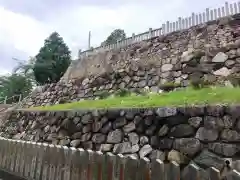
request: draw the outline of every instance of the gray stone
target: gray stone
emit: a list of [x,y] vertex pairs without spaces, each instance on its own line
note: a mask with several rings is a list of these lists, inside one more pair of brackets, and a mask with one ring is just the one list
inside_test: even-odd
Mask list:
[[159,149],[164,150],[170,150],[172,147],[173,143],[173,139],[167,138],[163,138],[165,139],[161,139],[159,142]]
[[212,62],[219,63],[223,63],[228,59],[228,55],[224,54],[226,53],[220,52],[216,54],[216,55],[212,60]]
[[161,107],[163,108],[158,108],[156,111],[157,115],[160,117],[168,117],[173,116],[177,114],[177,109],[174,107],[169,108],[167,107]]
[[221,133],[220,138],[221,136],[221,139],[226,141],[229,142],[240,142],[240,135],[237,131],[228,129],[224,129]]
[[92,135],[91,133],[86,133],[82,135],[81,140],[83,142],[89,141]]
[[204,127],[208,129],[212,129],[221,130],[223,127],[224,129],[224,124],[222,118],[218,117],[209,116],[205,116],[204,119]]
[[226,77],[230,75],[231,73],[231,72],[228,68],[224,67],[222,67],[222,68],[217,70],[212,73],[217,76],[222,76]]
[[186,137],[194,135],[195,132],[193,127],[187,124],[182,124],[175,126],[171,129],[170,136],[182,138],[180,137]]
[[175,149],[189,156],[193,156],[201,150],[201,144],[199,140],[194,138],[180,138],[182,139],[177,139],[175,140],[173,145],[174,149]]
[[159,129],[158,134],[158,136],[162,137],[163,136],[164,136],[168,133],[169,129],[167,125],[165,124]]
[[117,118],[113,123],[113,128],[116,129],[120,128],[127,124],[127,120],[123,117],[119,118]]
[[140,158],[142,158],[151,153],[153,149],[152,149],[151,145],[147,144],[145,145],[140,149],[139,154]]
[[162,72],[171,71],[173,67],[173,65],[171,64],[163,64],[161,68],[161,70]]
[[70,143],[70,139],[62,139],[61,141],[60,139],[59,145],[66,146],[68,146]]
[[112,150],[113,146],[113,144],[101,144],[100,149],[100,151],[105,152],[110,152]]
[[139,140],[139,136],[134,132],[130,133],[128,135],[129,142],[133,145],[138,144]]
[[108,136],[107,137],[107,143],[114,143],[114,144],[122,142],[123,138],[123,133],[120,129],[116,129],[116,130],[109,132]]
[[184,63],[188,62],[193,59],[194,55],[193,54],[193,49],[189,49],[188,51],[183,52],[181,58],[181,62]]
[[97,133],[92,136],[92,140],[94,143],[98,143],[99,144],[105,142],[106,138],[106,135],[99,133]]
[[118,154],[125,154],[132,153],[132,147],[130,143],[131,142],[122,142],[124,143],[115,144],[113,149],[113,153]]
[[189,161],[189,159],[184,155],[182,153],[175,150],[171,150],[168,154],[168,160],[170,161],[174,161],[180,165],[183,164],[187,164]]
[[80,139],[82,135],[82,132],[77,132],[73,134],[72,137],[74,139]]
[[188,119],[188,123],[192,126],[196,128],[198,128],[200,125],[202,121],[202,117],[192,117]]
[[209,149],[216,153],[224,156],[231,157],[235,155],[239,150],[236,144],[230,144],[215,142],[217,143],[209,143],[208,146]]
[[123,131],[126,133],[128,133],[133,131],[137,128],[136,127],[134,122],[132,122],[128,124],[123,127]]
[[112,123],[110,122],[109,122],[101,128],[100,132],[104,134],[106,134],[110,132],[112,127]]
[[144,136],[140,137],[140,145],[142,146],[146,144],[148,144],[149,140],[147,136]]
[[93,122],[93,119],[91,114],[86,114],[82,116],[81,122],[84,124],[89,124]]
[[197,132],[196,134],[196,138],[200,140],[205,142],[209,142],[217,140],[218,136],[218,134],[219,134],[217,130],[213,129],[207,129],[203,127],[200,127]]
[[132,153],[134,153],[138,152],[140,148],[138,144],[136,144],[132,146]]
[[203,150],[193,161],[198,165],[204,168],[215,167],[217,169],[222,169],[225,164],[225,163],[224,159],[217,155],[208,151],[209,150]]
[[75,147],[76,148],[80,145],[81,141],[80,139],[75,139],[77,140],[73,140],[70,142],[70,146]]
[[149,157],[151,160],[160,159],[162,161],[166,160],[165,159],[165,155],[166,157],[165,152],[163,152],[159,150],[154,150],[150,153]]

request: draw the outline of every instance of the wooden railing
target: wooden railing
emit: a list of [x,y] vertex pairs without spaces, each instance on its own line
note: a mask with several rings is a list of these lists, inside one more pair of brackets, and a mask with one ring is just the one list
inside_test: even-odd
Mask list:
[[162,24],[161,28],[153,29],[151,28],[147,31],[143,33],[136,35],[133,32],[132,36],[125,39],[116,43],[117,44],[110,44],[106,46],[102,46],[96,47],[95,48],[84,51],[80,50],[78,54],[79,58],[87,56],[92,53],[94,52],[94,53],[102,50],[103,49],[112,49],[125,47],[131,44],[145,40],[150,39],[157,36],[164,35],[176,31],[190,28],[190,27],[194,26],[211,21],[216,20],[223,17],[240,13],[240,1],[233,3],[229,3],[227,2],[222,6],[217,7],[213,9],[206,8],[205,12],[199,13],[192,13],[191,16],[183,18],[179,17],[177,21],[172,22],[168,21],[167,22]]
[[[2,169],[28,179],[43,180],[93,180],[180,180],[180,170],[179,166],[175,161],[165,165],[161,160],[157,159],[151,162],[145,158],[138,160],[134,156],[126,157],[120,154],[118,155],[113,155],[112,153],[102,154],[102,152],[95,152],[91,150],[86,150],[66,147],[62,146],[30,142],[0,138],[0,169]],[[184,180],[200,180],[200,168],[193,164],[192,163],[189,168],[189,172]],[[216,168],[211,168],[208,170],[209,174],[209,180],[220,180],[221,173]],[[229,172],[226,176],[227,180],[240,180],[240,174],[234,170]]]

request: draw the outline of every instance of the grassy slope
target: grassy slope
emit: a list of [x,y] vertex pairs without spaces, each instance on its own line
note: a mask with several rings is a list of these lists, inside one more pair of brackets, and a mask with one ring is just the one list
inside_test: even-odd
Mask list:
[[139,96],[119,97],[109,98],[101,100],[86,100],[77,102],[62,104],[55,105],[51,106],[37,107],[30,108],[37,110],[47,110],[49,111],[54,110],[81,109],[110,108],[146,107],[167,106],[190,105],[213,104],[235,104],[240,102],[240,88],[234,88],[218,87],[216,88],[207,88],[198,90],[188,89],[166,93],[158,94],[150,94],[147,96]]

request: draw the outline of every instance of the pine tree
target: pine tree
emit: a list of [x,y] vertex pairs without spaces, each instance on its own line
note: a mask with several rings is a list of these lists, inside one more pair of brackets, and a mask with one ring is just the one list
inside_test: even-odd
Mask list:
[[64,43],[63,38],[59,36],[58,32],[54,32],[45,40],[44,45],[36,56],[36,60],[33,69],[34,75],[37,82],[37,83],[42,85],[48,83],[54,83],[59,81],[62,76],[63,76],[71,62],[71,58],[70,51],[66,44]]

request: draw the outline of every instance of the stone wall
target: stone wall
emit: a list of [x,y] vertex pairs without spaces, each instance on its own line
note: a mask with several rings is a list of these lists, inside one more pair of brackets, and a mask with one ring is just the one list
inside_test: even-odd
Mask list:
[[[75,62],[66,73],[61,82],[45,86],[43,93],[37,93],[28,97],[22,105],[26,107],[40,105],[47,105],[79,100],[84,99],[92,99],[97,98],[106,92],[114,92],[119,89],[127,89],[131,91],[137,91],[142,89],[147,86],[154,92],[159,92],[164,84],[169,83],[174,83],[182,87],[186,87],[193,81],[197,81],[201,80],[213,83],[226,80],[230,75],[238,75],[240,71],[240,29],[239,25],[240,19],[239,14],[231,17],[227,17],[222,19],[193,27],[187,30],[179,31],[128,46],[124,49],[120,49],[101,52]],[[232,84],[227,81],[222,84]]]
[[158,158],[164,161],[174,160],[184,167],[191,162],[195,163],[204,169],[211,166],[221,169],[225,166],[225,161],[228,157],[230,162],[239,163],[240,155],[240,106],[220,106],[214,106],[175,107],[163,108],[165,107],[150,109],[116,109],[87,111],[87,110],[56,112],[21,112],[15,111],[7,121],[1,128],[1,136],[7,138],[18,139],[57,144],[68,146],[79,147],[107,152],[112,152],[115,154],[133,155],[139,158],[145,157],[150,159]]

